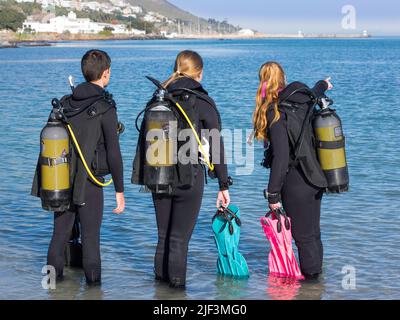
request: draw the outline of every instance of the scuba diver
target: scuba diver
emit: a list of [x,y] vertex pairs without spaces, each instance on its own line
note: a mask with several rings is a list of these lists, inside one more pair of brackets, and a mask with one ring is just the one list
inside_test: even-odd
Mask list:
[[[80,220],[82,245],[83,267],[87,284],[92,285],[97,285],[101,282],[100,233],[104,204],[103,187],[113,182],[115,187],[117,208],[112,211],[116,214],[121,214],[125,209],[123,174],[123,163],[120,149],[119,136],[121,129],[117,119],[116,104],[111,95],[105,90],[110,80],[111,59],[106,52],[99,50],[89,50],[83,57],[81,61],[81,70],[86,81],[73,89],[72,95],[66,95],[60,101],[53,99],[53,109],[46,127],[41,132],[41,153],[32,188],[32,195],[42,198],[42,207],[49,211],[54,211],[54,230],[48,251],[47,264],[55,268],[58,280],[62,280],[65,261],[64,251],[67,243],[70,239],[76,218]],[[106,183],[104,177],[110,173],[113,179]],[[61,150],[62,154],[47,155],[55,150]],[[69,138],[75,142],[69,144]]]
[[[277,62],[267,62],[261,68],[259,72],[260,83],[256,98],[256,106],[253,117],[255,139],[264,142],[266,148],[263,166],[271,169],[270,174],[268,188],[265,192],[265,196],[268,200],[270,209],[275,212],[284,209],[292,221],[292,232],[298,250],[301,270],[306,279],[317,279],[322,272],[323,254],[323,247],[321,239],[320,223],[321,203],[324,192],[329,188],[334,192],[346,191],[348,183],[347,169],[346,164],[341,168],[335,171],[335,177],[341,180],[336,187],[329,185],[329,171],[324,172],[321,160],[318,157],[316,145],[318,139],[311,124],[315,110],[316,102],[325,97],[325,92],[333,88],[329,78],[319,82],[311,89],[301,82],[294,82],[288,85],[283,68]],[[344,140],[330,145],[330,151],[340,147],[339,153],[344,155]],[[341,134],[341,127],[336,127],[335,134],[338,138]]]
[[[168,283],[172,288],[185,288],[186,278],[188,245],[200,211],[205,181],[205,165],[209,168],[208,175],[212,178],[217,178],[219,183],[219,191],[217,197],[217,208],[228,207],[230,202],[229,187],[232,182],[225,163],[224,146],[221,135],[221,121],[219,113],[214,102],[200,83],[203,77],[203,60],[198,53],[187,50],[178,54],[176,60],[173,74],[162,85],[151,79],[159,88],[145,110],[144,119],[140,128],[139,140],[133,165],[132,183],[145,186],[151,192],[155,209],[158,229],[158,243],[154,261],[155,265],[154,270],[156,280]],[[181,161],[160,164],[151,160],[149,152],[145,150],[149,145],[149,135],[147,129],[157,127],[164,133],[159,141],[171,139],[174,134],[173,122],[178,123],[179,129],[186,128],[196,139],[189,137],[189,143],[194,143],[194,152],[192,152],[192,162],[185,164]],[[207,130],[217,132],[217,135],[210,134],[208,138],[203,135],[204,146],[199,137]],[[170,96],[168,100],[174,101],[170,107],[166,99],[167,91]],[[168,155],[168,146],[158,148]],[[178,143],[178,155],[183,148],[183,144]],[[164,123],[158,124],[162,119],[166,119]],[[219,151],[214,152],[215,146]],[[209,150],[213,150],[210,156]]]

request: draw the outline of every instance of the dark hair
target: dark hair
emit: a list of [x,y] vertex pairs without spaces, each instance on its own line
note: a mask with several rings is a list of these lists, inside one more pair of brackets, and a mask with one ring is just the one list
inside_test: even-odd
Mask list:
[[103,72],[110,68],[111,64],[111,59],[105,51],[93,49],[86,52],[81,61],[81,69],[84,77],[88,82],[98,80],[102,77]]

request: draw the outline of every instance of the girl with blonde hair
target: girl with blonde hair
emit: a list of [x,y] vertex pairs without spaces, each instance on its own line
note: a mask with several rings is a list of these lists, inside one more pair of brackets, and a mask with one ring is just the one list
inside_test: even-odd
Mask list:
[[[327,186],[325,177],[319,165],[313,140],[313,130],[311,124],[311,118],[307,116],[309,110],[314,107],[314,100],[323,96],[326,90],[333,89],[329,79],[320,81],[311,89],[301,82],[293,82],[287,86],[285,73],[281,65],[275,62],[268,62],[261,66],[259,73],[260,82],[256,97],[256,106],[253,117],[255,136],[258,141],[263,141],[267,149],[264,161],[264,166],[270,169],[269,185],[266,193],[271,211],[279,210],[282,206],[292,221],[292,232],[298,249],[301,271],[306,278],[318,278],[322,271],[323,253],[323,248],[321,240],[320,221],[321,203],[324,190]],[[297,123],[305,123],[303,139],[300,139],[302,126]],[[304,140],[301,144],[299,140]]]
[[[194,185],[189,189],[178,188],[171,194],[153,194],[153,200],[156,212],[158,231],[158,243],[155,258],[155,276],[157,280],[165,281],[175,288],[184,288],[186,283],[186,276],[188,245],[200,210],[204,188],[204,173],[201,165],[195,165],[196,174]],[[195,100],[193,107],[198,115],[200,130],[204,129],[221,131],[221,120],[214,101],[209,97],[207,92],[200,83],[203,77],[203,61],[200,55],[193,51],[186,50],[178,54],[176,59],[173,74],[162,84],[176,99],[182,99],[182,104]],[[211,151],[214,144],[219,144],[219,154],[211,154],[211,160],[213,164],[214,174],[219,183],[219,191],[217,197],[217,207],[226,207],[230,204],[229,190],[229,180],[227,166],[225,162],[223,141],[220,135],[217,140],[212,136],[209,142]],[[189,94],[182,88],[192,90],[198,94]],[[208,159],[208,154],[202,156]]]

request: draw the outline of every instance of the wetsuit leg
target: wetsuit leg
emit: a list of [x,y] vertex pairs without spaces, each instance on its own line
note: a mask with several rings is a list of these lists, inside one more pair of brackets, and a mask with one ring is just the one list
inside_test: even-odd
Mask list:
[[56,270],[57,279],[62,279],[65,262],[65,257],[64,253],[66,244],[70,239],[76,213],[71,211],[64,212],[54,213],[54,226],[52,238],[49,246],[47,258],[47,264],[53,266]]
[[[160,196],[153,196],[155,205],[159,230],[159,234],[166,235],[166,240],[160,242],[164,245],[159,249],[164,251],[163,261],[168,258],[168,277],[172,285],[177,286],[184,286],[186,281],[187,255],[189,242],[200,210],[204,188],[204,177],[200,169],[194,185],[191,189],[185,190],[177,190],[172,197]],[[159,266],[161,262],[161,257],[156,256],[156,260]],[[168,252],[164,249],[167,244],[168,241]],[[156,265],[156,273],[160,272]]]
[[100,283],[101,279],[100,239],[100,231],[103,215],[104,197],[102,188],[95,185],[89,181],[87,181],[86,186],[85,201],[85,205],[78,208],[78,213],[80,218],[81,228],[81,235],[83,254],[83,266],[87,283],[92,284]]
[[189,190],[179,190],[173,198],[171,223],[169,241],[169,255],[168,266],[169,276],[171,283],[176,286],[184,286],[186,282],[187,256],[189,243],[200,211],[204,188],[204,177],[200,169],[194,187]]
[[323,248],[321,239],[320,222],[322,191],[308,184],[303,175],[298,169],[290,169],[285,181],[282,191],[282,202],[284,207],[292,221],[292,230],[294,239],[299,253],[300,267],[303,274],[310,275],[318,274],[322,272],[323,254]]
[[156,212],[157,225],[158,229],[158,242],[155,256],[154,261],[154,270],[156,279],[161,280],[168,281],[168,264],[169,242],[169,233],[172,210],[172,196],[168,196],[156,194],[153,194],[153,201]]

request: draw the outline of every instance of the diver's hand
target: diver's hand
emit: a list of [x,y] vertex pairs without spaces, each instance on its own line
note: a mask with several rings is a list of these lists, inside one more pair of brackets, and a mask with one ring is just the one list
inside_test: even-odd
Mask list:
[[218,209],[222,207],[221,206],[225,208],[229,206],[230,202],[230,197],[228,189],[223,191],[219,191],[217,198],[217,202],[216,205]]
[[326,90],[332,90],[333,88],[333,84],[331,82],[331,77],[328,77],[328,78],[324,80],[328,85],[328,89]]
[[275,204],[269,204],[269,208],[273,211],[278,210],[282,208],[282,204],[279,202]]
[[125,208],[125,204],[124,193],[118,193],[117,191],[116,195],[117,209],[116,207],[113,211],[114,214],[122,214],[124,212]]

